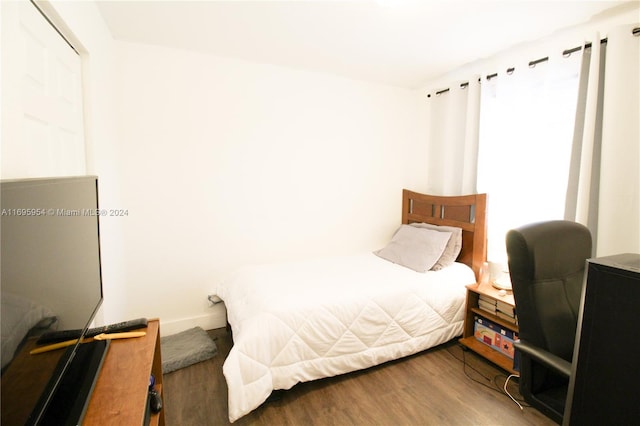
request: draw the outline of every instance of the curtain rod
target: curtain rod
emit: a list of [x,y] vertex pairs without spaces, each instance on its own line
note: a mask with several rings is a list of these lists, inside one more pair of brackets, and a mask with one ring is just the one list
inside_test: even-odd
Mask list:
[[[583,49],[590,49],[593,43],[589,42],[584,44],[584,46],[579,46],[569,49],[565,49],[562,53],[562,57],[569,57],[573,53],[577,52]],[[549,56],[533,60],[528,63],[529,67],[535,67],[537,64],[545,62],[549,60]],[[438,96],[444,93],[449,92],[450,88],[446,88],[435,92],[435,95]],[[632,33],[635,37],[640,35],[640,27],[632,29]],[[498,76],[498,72],[490,74],[486,76],[487,81]],[[469,86],[469,82],[464,82],[460,84],[460,89],[464,89]],[[512,74],[515,70],[515,67],[511,67],[506,70],[508,75]],[[600,44],[606,44],[608,40],[604,38],[600,40]],[[431,97],[430,92],[426,97]],[[481,82],[482,78],[479,78],[478,81]]]

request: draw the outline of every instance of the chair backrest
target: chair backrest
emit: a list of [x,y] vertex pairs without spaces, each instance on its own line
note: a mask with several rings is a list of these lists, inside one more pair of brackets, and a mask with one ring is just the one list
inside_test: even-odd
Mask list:
[[506,238],[506,245],[509,267],[519,324],[519,338],[557,355],[570,362],[572,358],[583,281],[587,259],[592,255],[592,240],[590,232],[585,226],[571,221],[557,220],[530,224],[508,231]]

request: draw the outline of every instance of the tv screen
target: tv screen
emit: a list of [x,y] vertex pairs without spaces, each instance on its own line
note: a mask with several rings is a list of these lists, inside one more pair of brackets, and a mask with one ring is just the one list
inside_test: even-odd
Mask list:
[[[78,329],[87,330],[103,300],[101,274],[99,228],[98,179],[94,176],[59,178],[43,178],[1,181],[1,193],[0,208],[2,212],[0,232],[1,245],[0,294],[1,298],[2,358],[2,424],[25,424],[28,418],[39,418],[38,410],[43,411],[75,356],[68,354],[63,357],[61,350],[39,355],[30,355],[23,350],[42,332],[54,330]],[[10,399],[17,392],[23,392],[18,403]],[[15,384],[14,377],[18,368],[22,377]]]

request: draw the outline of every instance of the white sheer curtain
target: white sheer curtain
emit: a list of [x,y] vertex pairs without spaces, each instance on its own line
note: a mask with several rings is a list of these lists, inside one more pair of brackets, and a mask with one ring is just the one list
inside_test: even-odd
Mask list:
[[600,44],[600,34],[593,34],[591,49],[584,52],[570,177],[567,195],[566,218],[587,225],[592,232],[594,243],[594,255],[600,256],[626,252],[640,252],[640,145],[639,105],[640,99],[640,37],[633,35],[632,31],[638,24],[621,26],[609,31],[606,44]]
[[640,28],[640,23],[615,28],[607,33],[607,45],[604,87],[602,138],[602,158],[600,176],[600,189],[597,237],[598,241],[597,256],[601,256],[629,252],[640,253],[640,54],[640,36],[631,34],[634,28]]
[[431,96],[429,102],[429,150],[427,174],[428,192],[439,195],[462,195],[476,192],[476,173],[478,142],[478,123],[480,95],[479,78],[475,75],[466,85],[455,85],[445,92]]
[[478,191],[489,193],[488,228],[488,261],[506,266],[505,235],[508,230],[531,222],[563,218],[578,88],[578,77],[581,64],[579,54],[563,57],[559,54],[532,67],[527,64],[516,65],[512,72],[483,81],[481,95],[480,136],[478,162]]

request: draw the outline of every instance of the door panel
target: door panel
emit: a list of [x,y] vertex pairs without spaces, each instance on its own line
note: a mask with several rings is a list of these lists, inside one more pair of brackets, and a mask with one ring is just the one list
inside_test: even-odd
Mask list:
[[75,175],[86,174],[86,167],[81,82],[81,58],[29,1],[15,2],[1,2],[2,24],[2,178]]

